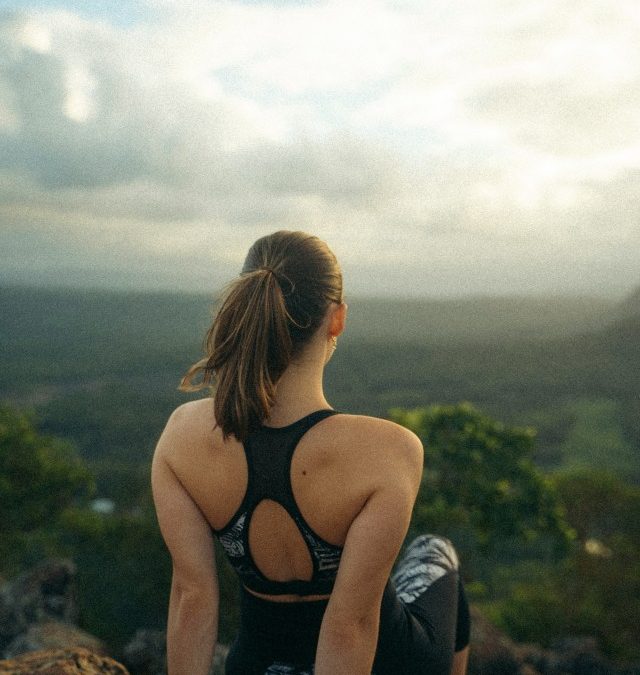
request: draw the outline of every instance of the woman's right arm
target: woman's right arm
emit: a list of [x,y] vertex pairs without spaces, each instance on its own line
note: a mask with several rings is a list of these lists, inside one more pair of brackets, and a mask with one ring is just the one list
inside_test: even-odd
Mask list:
[[401,442],[398,447],[388,448],[394,461],[372,486],[368,499],[350,527],[346,538],[336,582],[322,622],[315,662],[315,675],[370,675],[377,644],[381,600],[391,570],[407,532],[412,510],[420,483],[423,459],[423,446],[415,435],[408,431],[401,435]]
[[218,607],[219,593],[211,528],[198,507],[178,479],[171,466],[171,457],[186,441],[182,425],[176,421],[181,415],[174,413],[158,442],[152,465],[152,487],[159,525],[172,559],[173,571],[167,625],[167,655],[169,675],[205,675],[209,673],[216,645],[218,622]]

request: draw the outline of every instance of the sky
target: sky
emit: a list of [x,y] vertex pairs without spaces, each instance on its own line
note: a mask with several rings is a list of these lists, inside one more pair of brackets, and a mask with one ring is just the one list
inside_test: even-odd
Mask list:
[[635,0],[386,0],[267,1],[145,0],[90,2],[86,0],[0,0],[0,282],[100,287],[212,291],[238,274],[248,247],[259,237],[279,229],[304,230],[325,239],[342,264],[347,294],[427,296],[577,294],[622,297],[640,283],[640,4]]

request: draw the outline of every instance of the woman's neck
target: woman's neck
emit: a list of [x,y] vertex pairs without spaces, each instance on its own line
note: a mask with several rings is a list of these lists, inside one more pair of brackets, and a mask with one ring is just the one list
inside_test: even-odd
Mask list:
[[276,386],[275,401],[267,421],[270,426],[283,426],[299,419],[310,412],[323,408],[332,407],[325,398],[323,389],[324,355],[317,350],[308,350],[301,359],[289,365],[279,380]]

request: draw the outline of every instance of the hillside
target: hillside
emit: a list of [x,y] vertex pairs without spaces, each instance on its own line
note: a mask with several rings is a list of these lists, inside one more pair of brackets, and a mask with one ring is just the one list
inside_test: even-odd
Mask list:
[[[474,297],[444,300],[422,299],[360,298],[347,296],[349,307],[348,329],[344,339],[375,341],[428,342],[446,339],[493,340],[509,337],[553,337],[573,334],[603,326],[616,304],[603,298],[561,296],[539,297]],[[0,337],[14,344],[18,335],[25,346],[42,338],[55,341],[76,336],[95,340],[142,339],[153,344],[165,339],[199,342],[214,309],[214,297],[200,294],[158,292],[154,293],[0,286]]]
[[[325,375],[329,399],[336,408],[357,413],[385,416],[391,407],[409,407],[469,400],[488,413],[509,423],[531,425],[539,431],[537,460],[546,468],[585,463],[609,466],[632,480],[640,480],[640,431],[638,397],[640,389],[640,325],[634,317],[605,324],[611,306],[586,299],[472,299],[452,301],[400,301],[351,298],[347,330]],[[0,342],[0,399],[35,409],[47,432],[73,439],[98,474],[103,492],[131,498],[132,471],[137,472],[140,486],[147,486],[146,463],[170,410],[190,397],[175,390],[182,374],[200,355],[200,344],[211,316],[212,302],[207,296],[159,293],[154,294],[0,288]]]
[[478,296],[458,299],[410,299],[346,298],[349,305],[348,329],[345,339],[387,342],[440,342],[444,340],[490,342],[514,338],[549,338],[565,336],[595,329],[606,325],[613,303],[603,298],[562,296],[537,297],[515,296],[493,297]]

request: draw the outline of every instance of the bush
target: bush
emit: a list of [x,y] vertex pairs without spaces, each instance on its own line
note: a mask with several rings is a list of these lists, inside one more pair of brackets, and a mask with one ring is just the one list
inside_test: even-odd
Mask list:
[[75,502],[83,502],[92,493],[94,485],[92,476],[69,443],[39,434],[31,417],[6,406],[0,406],[0,521],[2,525],[0,536],[0,548],[4,573],[12,573],[23,564],[21,558],[29,538],[42,538],[41,534],[50,532],[65,509]]
[[390,411],[392,419],[410,429],[420,437],[425,448],[425,471],[415,510],[412,531],[438,531],[446,534],[458,529],[470,530],[482,550],[492,549],[502,540],[516,538],[529,543],[541,536],[554,539],[559,550],[564,550],[574,535],[566,521],[564,509],[553,485],[532,462],[535,431],[530,428],[509,427],[484,415],[467,402],[457,405],[435,406],[410,410],[394,409]]

